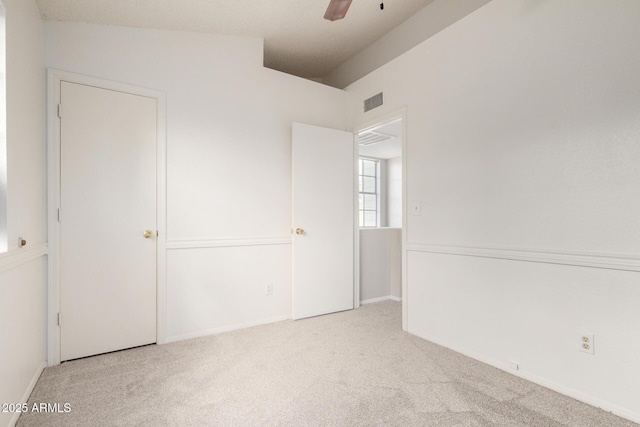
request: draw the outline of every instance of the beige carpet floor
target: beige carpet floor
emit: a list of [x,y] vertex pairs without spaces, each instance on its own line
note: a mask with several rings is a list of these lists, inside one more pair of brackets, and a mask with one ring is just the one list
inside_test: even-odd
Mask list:
[[166,345],[144,347],[73,361],[45,369],[28,403],[70,403],[69,413],[23,413],[17,426],[565,426],[638,426],[633,423],[549,390],[401,331],[401,311],[399,303],[389,301],[364,306],[356,310],[298,321],[287,321]]

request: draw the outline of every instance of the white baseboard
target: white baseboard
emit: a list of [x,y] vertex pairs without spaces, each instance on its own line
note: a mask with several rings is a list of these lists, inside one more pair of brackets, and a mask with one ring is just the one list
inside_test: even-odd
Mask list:
[[402,301],[402,298],[397,297],[387,295],[389,296],[378,297],[365,300],[361,300],[360,303],[362,305],[374,303],[389,300],[397,301],[398,302]]
[[[30,396],[39,378],[47,364],[46,362],[43,362],[36,370],[20,402],[21,403],[27,403]],[[19,417],[21,414],[19,412],[15,412],[8,425],[8,427],[14,427],[17,422]]]
[[251,327],[292,319],[289,315],[284,315],[264,319],[236,324],[196,332],[168,337],[163,343],[167,343],[180,341],[212,335],[218,334]]
[[640,413],[635,412],[607,401],[594,397],[572,388],[547,379],[525,370],[514,370],[509,367],[507,363],[484,356],[480,354],[463,350],[449,345],[437,339],[431,339],[420,337],[426,340],[449,349],[466,356],[492,366],[506,372],[570,397],[587,404],[634,422],[640,423]]
[[555,391],[598,408],[634,422],[640,424],[640,414],[629,410],[607,401],[590,396],[579,391],[555,382],[546,379],[531,373],[524,371],[523,372],[510,370],[510,373],[513,373],[525,379]]

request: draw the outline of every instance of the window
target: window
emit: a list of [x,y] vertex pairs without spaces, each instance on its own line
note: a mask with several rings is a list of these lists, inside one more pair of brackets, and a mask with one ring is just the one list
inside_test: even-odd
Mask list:
[[379,161],[373,159],[359,158],[359,223],[360,227],[377,227],[379,222],[378,202],[379,196]]

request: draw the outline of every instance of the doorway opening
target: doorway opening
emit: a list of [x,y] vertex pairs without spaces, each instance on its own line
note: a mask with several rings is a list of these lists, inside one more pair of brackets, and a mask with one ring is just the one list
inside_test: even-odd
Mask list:
[[403,295],[402,278],[403,211],[403,116],[396,116],[376,123],[361,130],[356,134],[358,151],[358,181],[359,255],[359,304],[367,304],[387,300],[402,301]]

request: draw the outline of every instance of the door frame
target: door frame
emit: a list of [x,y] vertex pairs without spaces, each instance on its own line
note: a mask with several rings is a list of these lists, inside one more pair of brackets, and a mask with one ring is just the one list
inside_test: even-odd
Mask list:
[[58,217],[61,187],[60,176],[61,169],[60,160],[60,123],[58,115],[58,106],[60,102],[60,87],[62,81],[153,98],[157,100],[156,141],[156,211],[158,236],[156,243],[156,343],[161,344],[166,342],[166,96],[164,92],[50,68],[47,71],[47,191],[48,248],[47,311],[46,319],[47,329],[47,358],[48,366],[58,365],[61,359],[60,330],[58,323],[58,314],[60,310],[60,242],[61,232]]
[[[353,132],[355,136],[362,132],[398,118],[402,119],[402,221],[401,246],[401,266],[402,276],[401,280],[402,296],[402,330],[408,331],[408,305],[407,256],[406,250],[408,210],[407,193],[407,116],[406,106],[388,113],[380,115],[361,123],[355,127]],[[359,290],[360,286],[358,273],[355,295],[357,306],[355,307],[360,307],[360,294]],[[356,244],[356,253],[355,257],[357,264],[357,270],[359,274],[359,254],[360,246]],[[356,162],[359,157],[359,145],[356,140],[356,154],[355,152]],[[356,220],[357,240],[359,243],[359,222]],[[356,183],[358,178],[358,169],[356,166],[355,171],[355,177]],[[358,202],[357,185],[356,187],[356,207]]]

